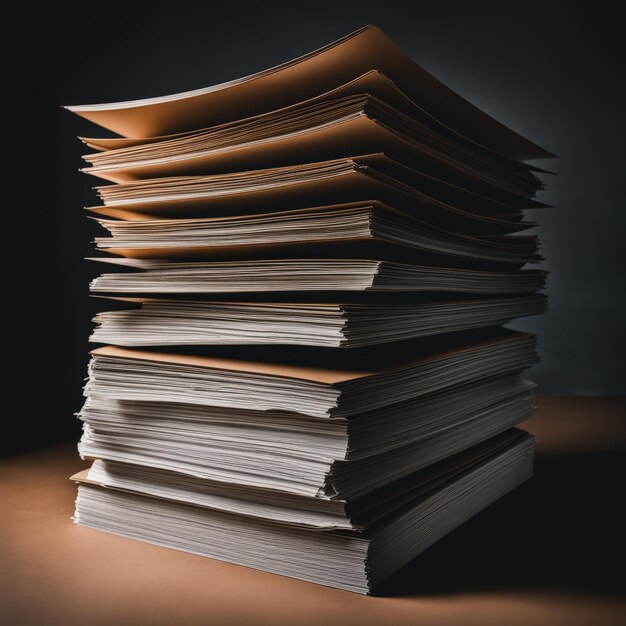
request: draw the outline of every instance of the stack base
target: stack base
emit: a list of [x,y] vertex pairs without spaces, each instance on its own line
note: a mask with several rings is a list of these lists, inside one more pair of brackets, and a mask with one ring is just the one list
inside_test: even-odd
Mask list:
[[396,500],[390,511],[372,510],[364,518],[372,520],[349,530],[319,530],[245,516],[104,487],[88,483],[79,485],[75,516],[75,523],[155,544],[295,578],[363,594],[370,593],[385,579],[452,530],[532,476],[534,439],[522,430],[508,431],[506,444],[502,445],[503,435],[494,438],[494,451],[486,455],[482,452],[453,472],[443,466],[439,475],[424,483],[423,474],[415,473],[415,487],[404,491],[405,496]]

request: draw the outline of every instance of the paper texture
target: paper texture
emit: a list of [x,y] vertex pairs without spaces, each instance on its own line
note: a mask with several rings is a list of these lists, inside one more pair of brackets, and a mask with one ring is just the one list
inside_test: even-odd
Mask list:
[[300,58],[244,78],[198,90],[165,97],[103,105],[69,106],[70,110],[110,130],[129,137],[148,137],[185,131],[246,117],[301,101],[344,84],[372,70],[378,70],[394,81],[403,92],[439,121],[480,144],[485,145],[505,155],[520,159],[544,158],[552,155],[490,117],[450,90],[411,60],[379,28],[368,26],[340,40]]

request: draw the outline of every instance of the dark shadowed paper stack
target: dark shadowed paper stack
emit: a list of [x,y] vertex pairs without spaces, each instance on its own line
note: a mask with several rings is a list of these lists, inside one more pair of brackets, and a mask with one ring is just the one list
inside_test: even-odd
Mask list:
[[91,283],[92,292],[113,308],[96,315],[92,356],[82,412],[81,456],[94,460],[91,469],[79,474],[75,522],[101,530],[364,594],[443,536],[532,475],[533,437],[515,427],[531,415],[533,386],[521,373],[537,360],[535,336],[502,327],[513,319],[545,311],[545,272],[527,266],[542,259],[524,209],[546,207],[535,199],[541,171],[524,161],[553,156],[474,107],[422,70],[377,28],[367,27],[315,52],[258,74],[196,91],[139,101],[67,107],[121,137],[81,139],[92,149],[84,171],[107,182],[97,189],[102,203],[88,210],[107,232],[95,242],[107,270]]

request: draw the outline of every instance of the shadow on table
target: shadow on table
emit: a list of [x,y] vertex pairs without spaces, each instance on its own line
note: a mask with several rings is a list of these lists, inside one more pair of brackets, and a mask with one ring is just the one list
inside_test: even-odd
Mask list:
[[375,596],[413,596],[481,591],[521,591],[527,589],[599,591],[616,596],[624,594],[624,577],[613,573],[623,571],[624,555],[624,484],[622,479],[626,474],[626,451],[612,451],[595,454],[581,454],[562,456],[537,456],[535,468],[535,477],[485,510],[407,565],[378,589]]

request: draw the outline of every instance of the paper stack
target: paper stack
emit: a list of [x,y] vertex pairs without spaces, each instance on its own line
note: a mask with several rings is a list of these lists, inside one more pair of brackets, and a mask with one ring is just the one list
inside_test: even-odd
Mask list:
[[92,149],[85,172],[111,182],[97,188],[103,204],[88,209],[109,233],[95,241],[108,270],[91,284],[92,293],[115,301],[115,309],[97,314],[93,341],[105,345],[92,351],[79,453],[95,462],[80,475],[75,522],[153,543],[365,594],[451,530],[532,475],[533,437],[514,427],[532,415],[532,386],[520,373],[538,360],[534,336],[501,327],[514,318],[543,312],[545,272],[522,267],[541,258],[523,209],[546,206],[532,198],[542,185],[528,159],[553,156],[466,102],[420,68],[377,28],[367,27],[308,55],[246,78],[186,93],[138,101],[68,108],[123,137],[82,139]]

